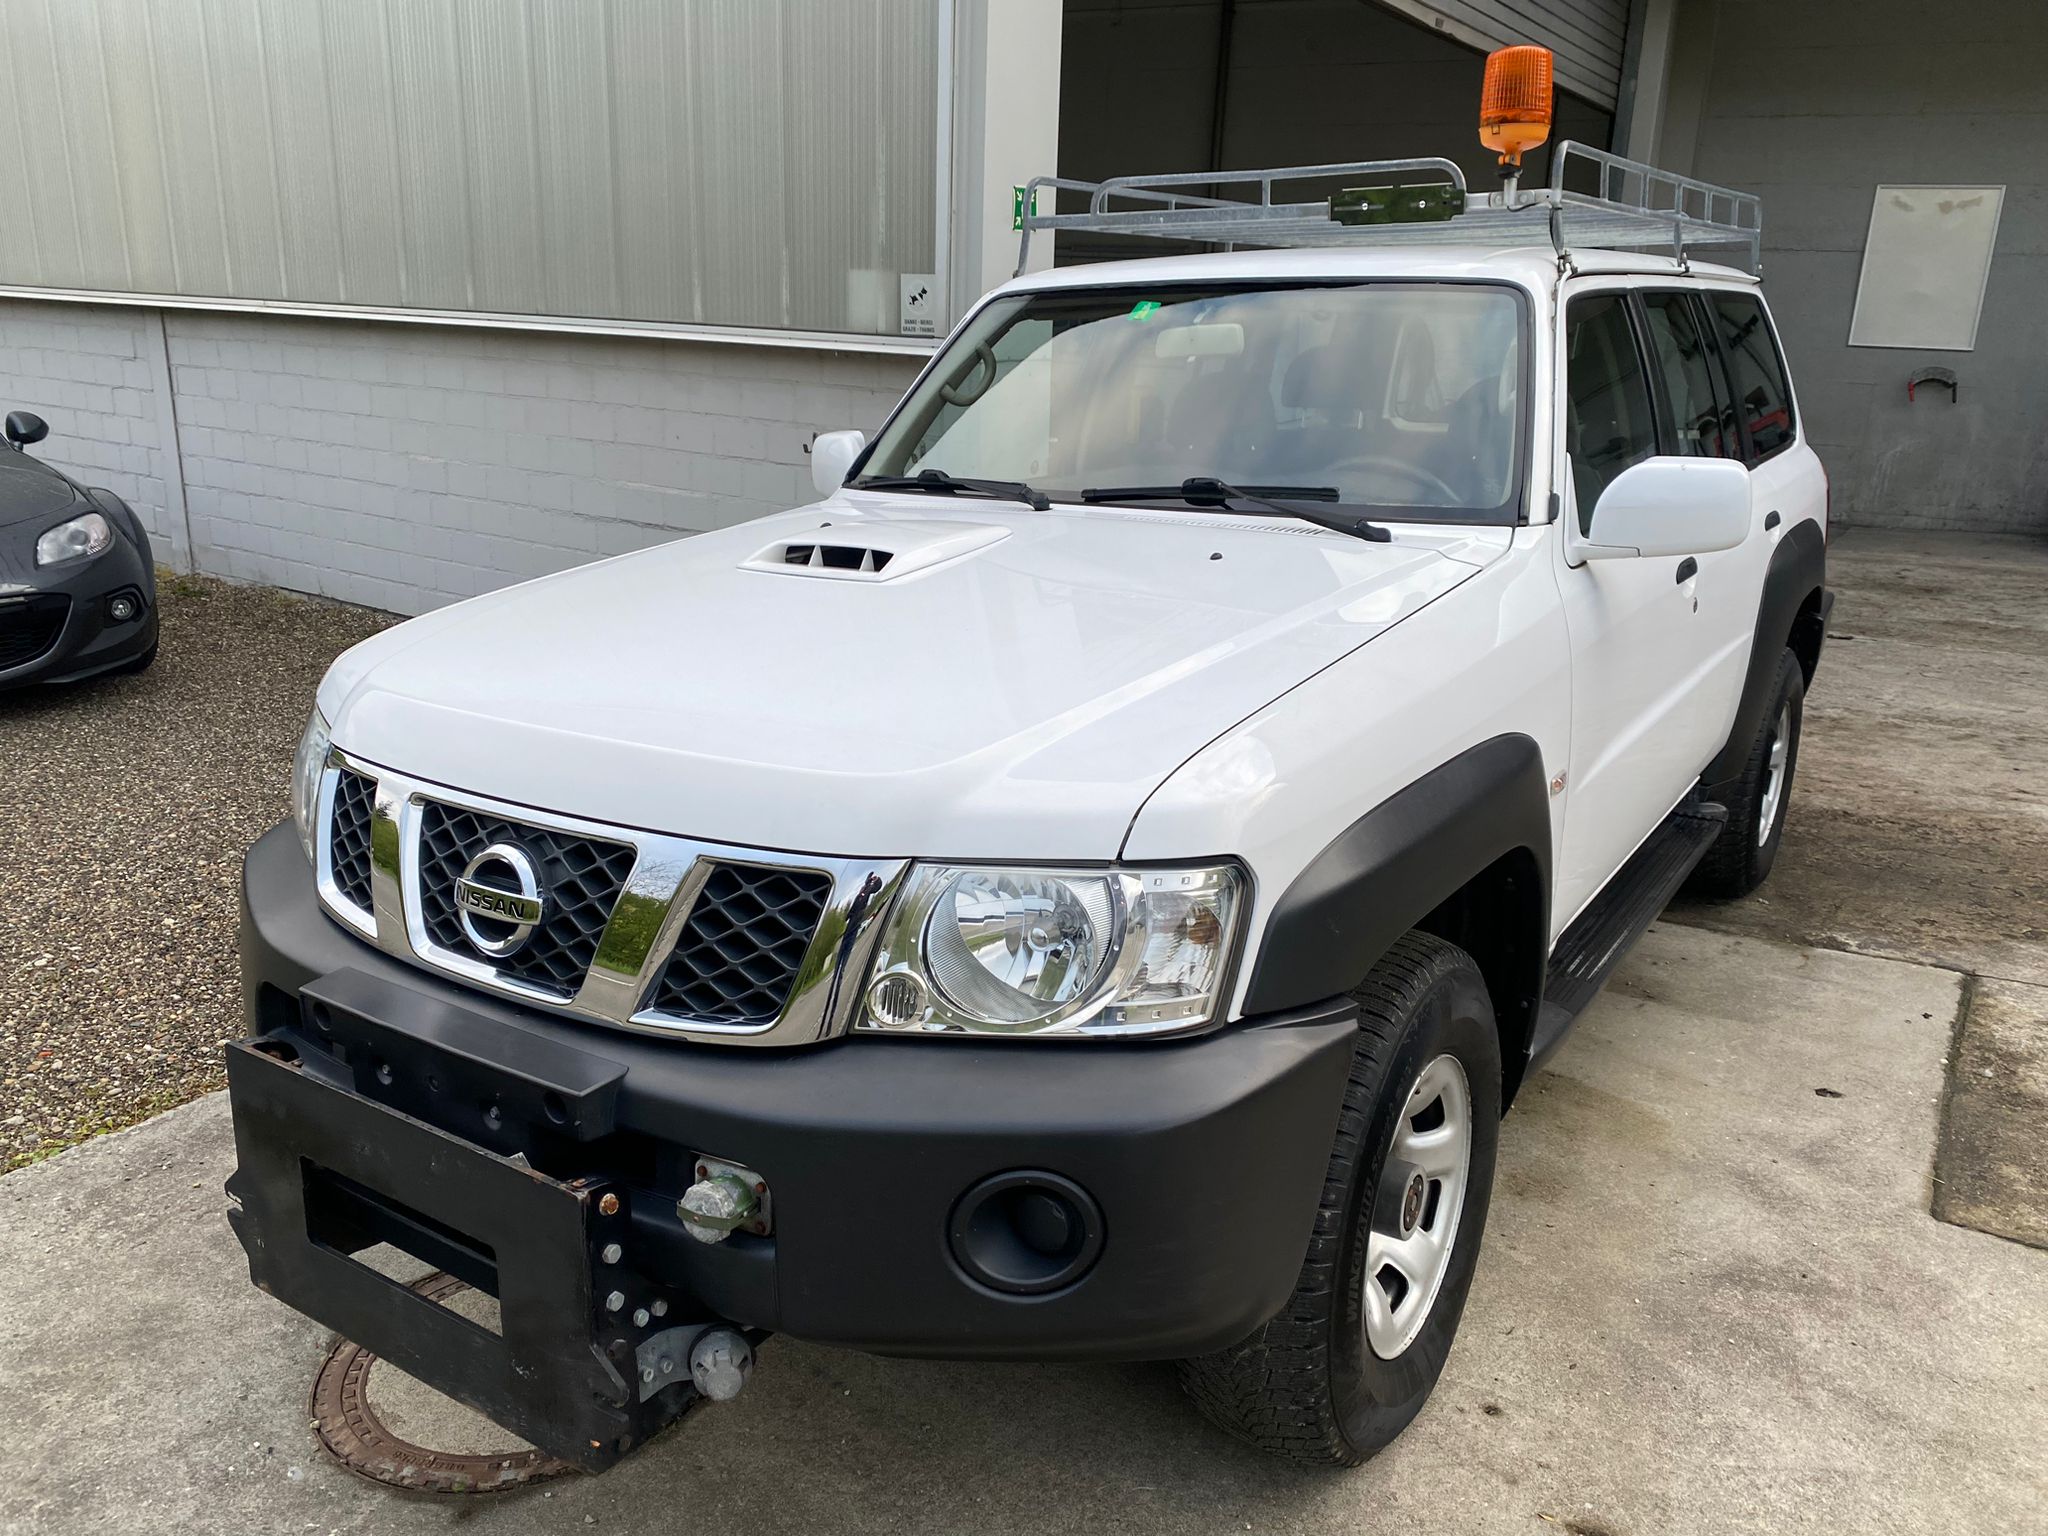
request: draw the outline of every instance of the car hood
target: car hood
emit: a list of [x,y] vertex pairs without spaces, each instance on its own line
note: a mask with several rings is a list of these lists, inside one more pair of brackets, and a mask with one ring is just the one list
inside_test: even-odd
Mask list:
[[56,470],[10,447],[0,444],[0,530],[24,523],[42,523],[58,519],[71,507],[89,510],[71,482]]
[[1288,689],[1453,588],[1508,546],[1509,530],[1396,528],[1392,543],[1372,543],[1285,520],[1164,511],[1058,508],[1041,513],[990,501],[844,494],[832,501],[573,570],[437,611],[369,639],[336,662],[319,696],[338,746],[374,763],[537,809],[716,841],[834,855],[1025,859],[1113,857],[1144,798],[1196,750]]

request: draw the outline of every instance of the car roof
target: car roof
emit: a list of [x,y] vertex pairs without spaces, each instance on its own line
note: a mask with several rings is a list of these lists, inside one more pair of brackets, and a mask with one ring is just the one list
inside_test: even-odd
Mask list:
[[[1540,293],[1554,285],[1559,277],[1559,257],[1551,246],[1420,245],[1348,249],[1337,247],[1254,250],[1109,260],[1030,273],[1003,285],[997,292],[1240,280],[1307,281],[1330,278],[1507,281]],[[1734,267],[1628,251],[1577,248],[1568,253],[1572,268],[1583,274],[1633,274],[1695,278],[1754,284],[1757,279]]]

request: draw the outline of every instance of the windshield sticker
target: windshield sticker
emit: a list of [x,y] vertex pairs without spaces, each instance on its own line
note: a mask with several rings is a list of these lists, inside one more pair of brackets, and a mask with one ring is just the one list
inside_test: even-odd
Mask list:
[[1159,301],[1146,300],[1135,304],[1129,314],[1129,318],[1135,321],[1148,321],[1163,307]]

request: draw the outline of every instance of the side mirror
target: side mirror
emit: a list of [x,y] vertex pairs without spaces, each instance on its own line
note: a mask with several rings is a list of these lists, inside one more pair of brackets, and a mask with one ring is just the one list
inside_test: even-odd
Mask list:
[[1594,506],[1589,533],[1579,550],[1589,559],[1702,554],[1736,547],[1748,536],[1751,524],[1751,497],[1748,473],[1741,464],[1725,459],[1658,456],[1629,467],[1605,487]]
[[866,445],[865,434],[857,429],[819,433],[811,445],[811,468],[814,487],[820,496],[828,497],[843,485],[854,462]]
[[44,419],[33,413],[25,411],[13,411],[5,417],[4,428],[7,439],[19,448],[39,442],[48,435],[48,426]]

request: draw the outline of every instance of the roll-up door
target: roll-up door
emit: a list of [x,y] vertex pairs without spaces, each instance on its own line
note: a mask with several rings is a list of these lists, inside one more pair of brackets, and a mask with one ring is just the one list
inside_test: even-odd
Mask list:
[[1380,0],[1385,5],[1471,45],[1487,49],[1516,44],[1540,44],[1554,50],[1556,86],[1609,110],[1615,108],[1622,70],[1629,0]]

